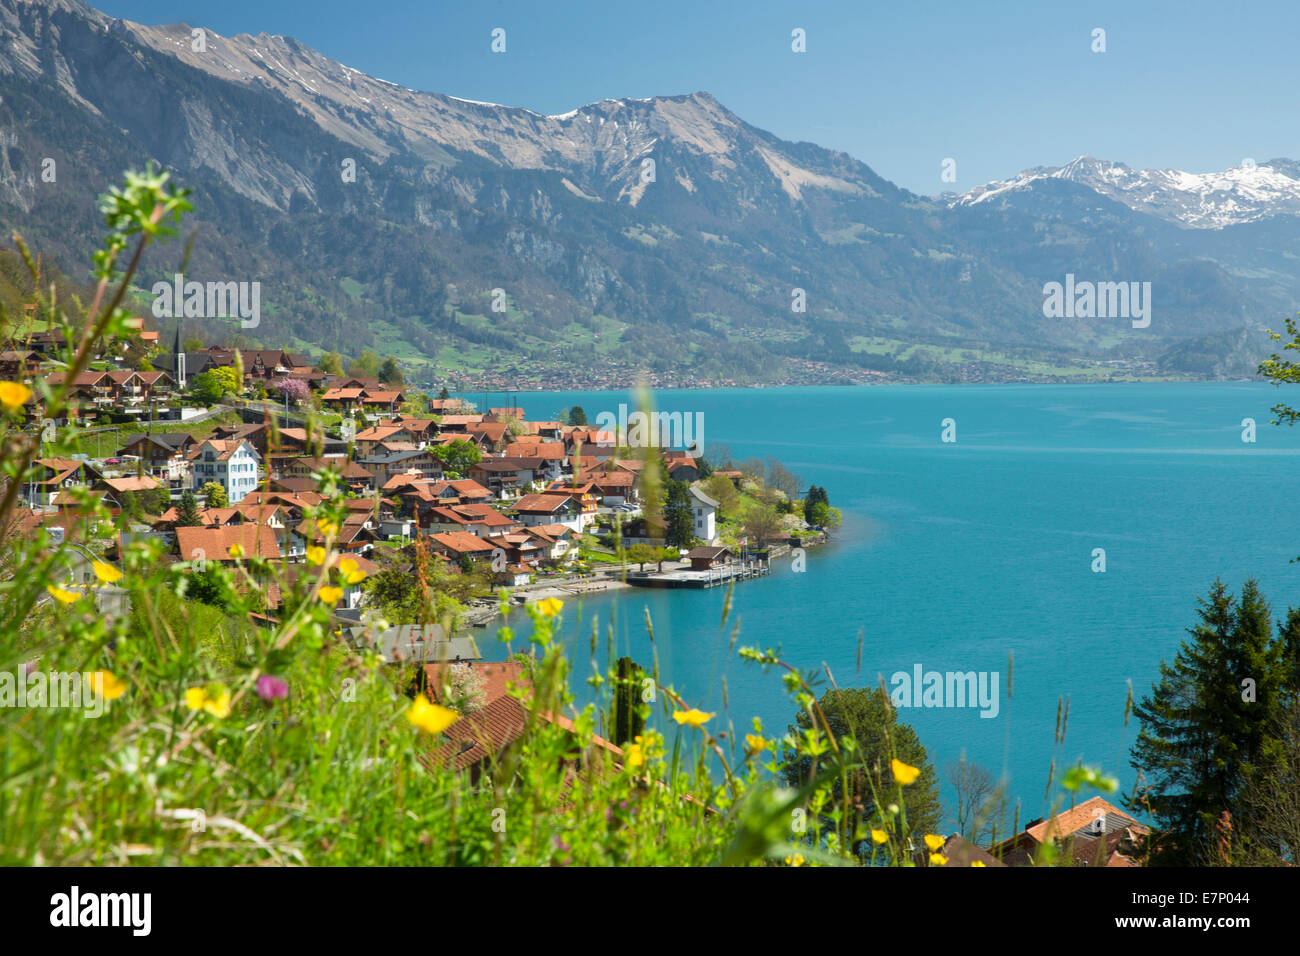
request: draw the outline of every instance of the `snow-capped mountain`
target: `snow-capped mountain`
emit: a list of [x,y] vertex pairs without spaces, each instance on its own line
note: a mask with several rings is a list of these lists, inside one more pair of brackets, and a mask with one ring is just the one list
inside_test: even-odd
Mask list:
[[1044,180],[1065,180],[1083,185],[1136,211],[1147,213],[1190,228],[1212,229],[1284,215],[1300,215],[1300,163],[1283,158],[1259,163],[1248,163],[1219,172],[1199,174],[1173,169],[1136,169],[1082,155],[1064,166],[1031,168],[1010,179],[992,182],[958,196],[943,197],[950,205],[969,206],[990,202],[1014,190],[1022,190]]

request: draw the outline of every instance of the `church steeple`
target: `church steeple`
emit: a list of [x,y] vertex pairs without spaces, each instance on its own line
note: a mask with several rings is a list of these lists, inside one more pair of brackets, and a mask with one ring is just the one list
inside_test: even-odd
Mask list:
[[178,322],[176,327],[174,340],[175,374],[175,379],[178,387],[182,389],[186,387],[186,357],[181,348],[180,323]]

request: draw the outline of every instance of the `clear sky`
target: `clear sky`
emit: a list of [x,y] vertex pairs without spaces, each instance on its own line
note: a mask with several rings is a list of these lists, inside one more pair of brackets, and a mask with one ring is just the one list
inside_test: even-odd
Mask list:
[[[404,86],[558,114],[599,99],[709,91],[744,120],[789,140],[806,140],[850,153],[899,185],[929,195],[948,189],[965,190],[1036,165],[1059,165],[1082,153],[1143,167],[1171,167],[1202,173],[1280,156],[1300,160],[1300,1],[1258,0],[1249,3],[1171,2],[1062,2],[1054,0],[776,2],[489,0],[90,0],[111,16],[152,24],[184,22],[226,35],[263,32],[290,36],[347,65]],[[941,165],[948,156],[956,160],[956,184],[941,182]],[[491,30],[506,29],[506,53],[491,53]],[[791,30],[806,31],[806,53],[791,52]],[[1094,28],[1105,29],[1105,53],[1092,53]]]

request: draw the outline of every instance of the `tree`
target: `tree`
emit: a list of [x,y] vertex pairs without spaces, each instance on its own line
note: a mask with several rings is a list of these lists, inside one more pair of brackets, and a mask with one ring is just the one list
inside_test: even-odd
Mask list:
[[646,677],[644,670],[630,657],[623,657],[618,660],[612,705],[613,714],[611,722],[612,743],[621,746],[633,741],[644,732],[646,714],[642,699],[642,691]]
[[789,471],[780,461],[770,456],[767,460],[767,476],[766,483],[769,487],[780,491],[789,499],[797,498],[799,493],[800,480],[797,475]]
[[658,558],[658,554],[657,549],[647,544],[635,544],[626,550],[626,560],[630,563],[640,564],[639,570],[644,571],[645,564],[655,562]]
[[680,549],[689,549],[694,544],[694,520],[688,485],[684,482],[669,479],[663,509],[664,540],[666,545]]
[[658,569],[662,574],[663,568],[664,561],[679,561],[681,554],[677,548],[663,547],[655,549],[655,560],[658,565]]
[[701,489],[706,495],[719,503],[719,517],[724,518],[733,517],[741,501],[740,496],[730,478],[716,474],[702,482]]
[[424,392],[412,390],[405,393],[405,399],[401,406],[402,414],[416,417],[420,417],[427,414],[429,409],[429,398]]
[[446,445],[440,446],[434,446],[429,449],[430,453],[441,461],[445,470],[464,476],[472,466],[482,460],[482,454],[479,448],[474,442],[463,439],[455,439]]
[[1189,629],[1172,666],[1161,662],[1158,681],[1133,709],[1141,728],[1131,752],[1131,763],[1148,781],[1127,803],[1134,810],[1147,810],[1166,835],[1149,846],[1151,863],[1173,865],[1203,864],[1214,858],[1217,822],[1226,810],[1248,830],[1250,822],[1240,799],[1247,783],[1276,762],[1281,748],[1275,733],[1291,671],[1284,658],[1287,635],[1272,639],[1269,608],[1253,580],[1246,582],[1237,602],[1218,579],[1206,599],[1198,598],[1200,623]]
[[985,843],[994,838],[1004,807],[1003,794],[989,771],[978,764],[968,762],[963,754],[960,758],[950,761],[946,766],[946,777],[956,794],[956,805],[954,811],[957,830],[964,838],[976,843]]
[[378,378],[380,369],[381,361],[378,355],[372,351],[367,349],[362,352],[360,357],[350,362],[347,368],[347,374],[352,377],[365,378]]
[[184,340],[181,347],[184,352],[188,353],[202,351],[206,345],[201,338],[191,337]]
[[[871,819],[877,811],[872,795],[872,783],[878,793],[895,793],[890,762],[895,759],[921,770],[914,782],[901,790],[908,824],[913,833],[936,833],[940,827],[942,812],[938,794],[937,775],[919,738],[911,726],[898,722],[896,712],[881,689],[849,688],[828,690],[817,705],[837,740],[852,738],[855,742],[859,766],[848,773],[848,794],[838,778],[833,783],[832,804],[841,808],[865,806],[863,819],[869,824],[881,825],[885,822]],[[800,787],[807,783],[813,771],[811,758],[788,748],[781,755],[781,770],[789,787]],[[801,733],[814,727],[825,734],[819,715],[815,723],[807,709],[797,712],[791,732]],[[831,764],[828,757],[818,767],[819,775]]]
[[280,378],[271,381],[271,387],[280,392],[282,396],[287,396],[293,403],[300,403],[306,401],[310,395],[310,389],[306,382],[299,379]]
[[573,406],[568,413],[568,424],[574,426],[586,426],[588,422],[585,412],[581,406]]
[[732,454],[730,448],[723,443],[710,442],[705,449],[705,456],[714,467],[725,470],[731,468],[732,462]]
[[758,503],[750,503],[741,516],[740,530],[751,544],[761,547],[783,529],[781,518],[773,507]]
[[176,523],[176,527],[199,527],[202,523],[196,497],[192,490],[187,489],[182,494],[178,506],[178,517]]
[[214,481],[210,481],[203,484],[198,493],[206,498],[207,508],[225,508],[229,506],[227,492],[223,485]]
[[237,396],[242,390],[242,382],[235,369],[229,366],[221,366],[199,373],[190,381],[190,394],[195,400],[207,405],[218,403],[228,394]]
[[438,395],[438,399],[442,401],[446,401],[450,398],[450,394],[448,388],[444,385],[440,390]]
[[345,373],[341,356],[336,352],[325,352],[316,363],[316,370],[330,376],[342,377]]
[[378,378],[382,383],[392,385],[404,385],[404,377],[402,372],[393,356],[389,356],[383,361],[378,370]]

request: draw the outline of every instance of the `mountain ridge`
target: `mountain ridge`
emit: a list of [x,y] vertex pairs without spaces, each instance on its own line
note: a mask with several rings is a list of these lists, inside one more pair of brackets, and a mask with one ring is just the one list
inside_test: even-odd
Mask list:
[[[704,91],[662,97],[606,99],[555,115],[410,89],[357,72],[286,36],[204,33],[200,51],[188,24],[153,27],[112,19],[74,0],[0,0],[0,118],[0,130],[13,130],[0,154],[0,219],[46,243],[63,263],[82,261],[97,231],[92,202],[128,166],[155,158],[196,191],[199,227],[193,269],[261,282],[270,320],[256,335],[273,345],[394,351],[432,380],[561,382],[577,368],[593,382],[627,383],[640,372],[675,383],[1042,379],[1059,374],[1104,377],[1112,367],[1198,375],[1247,374],[1246,365],[1161,368],[1162,356],[1204,355],[1184,343],[1274,321],[1300,297],[1300,275],[1287,256],[1296,218],[1283,216],[1212,230],[1190,230],[1059,177],[966,205],[928,199],[901,189],[849,154],[781,139],[748,123]],[[1042,287],[1068,273],[1152,280],[1164,307],[1147,335],[1089,320],[1044,320]],[[68,176],[50,189],[39,178],[40,157],[56,157]],[[168,275],[175,265],[163,252],[150,256],[145,275]],[[240,334],[208,321],[205,334]]]

